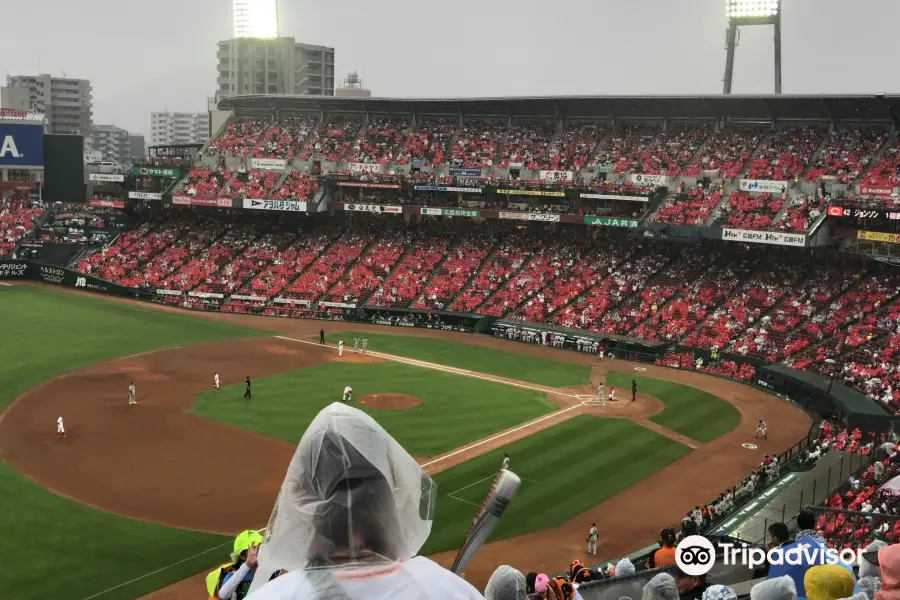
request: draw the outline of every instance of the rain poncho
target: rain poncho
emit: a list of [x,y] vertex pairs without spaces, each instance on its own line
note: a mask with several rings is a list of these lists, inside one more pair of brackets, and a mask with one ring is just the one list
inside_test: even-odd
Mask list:
[[[424,557],[415,556],[430,534],[436,486],[415,461],[371,416],[341,403],[335,403],[320,411],[303,435],[285,477],[266,530],[251,594],[254,600],[308,600],[337,597],[353,600],[360,598],[373,599],[482,598],[469,583]],[[270,576],[281,568],[289,572],[268,583]]]
[[[878,578],[879,574],[879,567],[866,560],[861,560],[859,564],[859,575],[860,579],[873,576]],[[865,552],[874,552],[878,551],[882,548],[887,547],[888,544],[883,541],[877,540],[872,542],[865,548]]]
[[626,557],[619,560],[615,567],[615,576],[619,577],[622,576],[634,575],[635,571],[635,567],[630,559]]
[[876,600],[900,600],[900,545],[896,544],[879,549],[877,557],[879,564],[882,584],[882,588],[875,596]]
[[750,600],[797,600],[797,593],[796,586],[793,579],[789,576],[782,576],[758,583],[751,588],[750,595]]
[[736,600],[738,599],[737,595],[733,589],[729,587],[721,585],[711,585],[702,593],[702,600]]
[[484,596],[486,600],[525,600],[526,596],[525,576],[519,571],[508,565],[502,565],[495,570],[490,579],[486,587]]
[[644,586],[643,591],[642,600],[679,600],[679,596],[676,583],[673,577],[666,573],[660,573],[655,576]]
[[882,588],[882,581],[876,576],[866,576],[859,579],[857,583],[861,592],[865,594],[868,600],[873,600],[877,592],[879,592]]
[[855,583],[852,576],[845,568],[835,565],[821,565],[810,567],[806,572],[804,578],[804,584],[807,600],[837,600],[851,596],[854,592]]

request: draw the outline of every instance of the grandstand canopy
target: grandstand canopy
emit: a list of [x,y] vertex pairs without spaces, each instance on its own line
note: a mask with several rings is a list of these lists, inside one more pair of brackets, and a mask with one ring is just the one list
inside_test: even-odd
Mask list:
[[218,103],[218,109],[248,112],[279,110],[304,112],[444,115],[493,117],[497,118],[516,117],[659,120],[711,120],[726,119],[742,122],[769,122],[777,120],[802,121],[855,121],[900,123],[900,96],[871,95],[867,96],[786,95],[770,96],[667,96],[625,97],[621,96],[441,99],[361,98],[274,95],[244,95],[225,98]]

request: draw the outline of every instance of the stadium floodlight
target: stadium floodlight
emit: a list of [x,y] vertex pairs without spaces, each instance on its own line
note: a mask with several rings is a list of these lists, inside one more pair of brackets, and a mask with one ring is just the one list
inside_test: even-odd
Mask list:
[[731,94],[735,48],[738,44],[739,36],[739,28],[745,26],[774,25],[775,67],[775,94],[781,94],[781,0],[725,0],[728,23],[728,28],[726,34],[726,64],[723,89],[724,94]]
[[779,14],[780,8],[780,0],[726,0],[726,14],[729,19],[770,19],[775,17]]
[[233,0],[233,21],[235,38],[275,38],[279,36],[278,27],[277,0]]

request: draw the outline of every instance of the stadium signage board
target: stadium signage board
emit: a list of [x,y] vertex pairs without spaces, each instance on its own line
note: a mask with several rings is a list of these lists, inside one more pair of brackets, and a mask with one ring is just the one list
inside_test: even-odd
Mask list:
[[199,292],[195,292],[193,291],[188,293],[188,296],[200,298],[205,299],[223,299],[224,295],[219,293]]
[[633,174],[632,174],[630,177],[632,183],[637,186],[664,186],[668,184],[668,177],[664,175]]
[[378,183],[368,182],[344,181],[339,181],[335,183],[339,187],[357,187],[364,188],[387,189],[400,189],[402,188],[401,184]]
[[611,172],[615,170],[615,164],[610,162],[604,163],[598,163],[595,168],[599,172]]
[[541,180],[544,180],[552,182],[568,182],[572,181],[574,173],[571,171],[540,170],[539,175]]
[[253,199],[243,199],[243,209],[276,211],[297,212],[307,212],[307,203],[294,200],[275,200]]
[[133,191],[128,194],[129,199],[144,200],[162,200],[162,193],[141,192],[137,192]]
[[482,170],[479,168],[449,168],[449,176],[462,177],[482,177]]
[[772,232],[749,230],[726,229],[722,228],[722,240],[729,241],[786,246],[801,247],[805,247],[806,243],[806,235],[781,232]]
[[362,204],[344,204],[344,211],[360,212],[383,213],[398,214],[402,214],[402,207],[400,206]]
[[266,297],[251,295],[241,295],[233,294],[228,298],[235,300],[249,301],[258,302],[263,302],[267,300]]
[[180,170],[176,168],[137,167],[134,167],[133,172],[134,176],[145,177],[178,177],[180,174]]
[[868,231],[859,230],[857,233],[857,239],[859,240],[883,242],[895,244],[896,243],[900,243],[900,234],[889,233]]
[[480,211],[469,209],[451,209],[427,208],[423,207],[420,214],[426,215],[441,216],[476,217],[480,217]]
[[606,200],[626,201],[645,202],[649,202],[649,197],[645,196],[631,196],[608,194],[581,193],[579,197],[587,199]]
[[900,256],[884,256],[872,255],[871,258],[877,261],[882,263],[900,267]]
[[228,198],[193,197],[189,196],[180,195],[178,196],[173,196],[172,201],[174,205],[207,207],[217,207],[230,208],[234,205],[232,199]]
[[294,305],[294,304],[302,306],[306,308],[310,308],[310,302],[309,300],[278,297],[272,300],[274,303],[283,304],[289,304]]
[[120,174],[113,174],[93,173],[89,173],[89,180],[95,182],[124,182],[124,175]]
[[506,195],[526,195],[535,196],[558,197],[565,197],[565,193],[561,191],[545,191],[539,190],[517,189],[497,189],[495,193]]
[[329,308],[344,308],[351,309],[356,308],[356,303],[345,303],[335,302],[323,301],[318,303],[320,307]]
[[355,174],[364,173],[382,173],[384,165],[375,163],[349,163],[350,172]]
[[742,179],[740,183],[740,190],[755,193],[767,193],[780,194],[786,191],[788,182],[782,181],[747,179]]
[[182,292],[177,290],[161,289],[156,289],[155,292],[157,295],[174,296],[181,296]]
[[251,161],[251,168],[262,170],[284,170],[287,165],[287,160],[283,159],[267,159],[253,158]]
[[870,209],[853,207],[831,206],[827,206],[827,215],[831,217],[869,218],[885,218],[889,220],[900,220],[900,211],[887,211],[880,209]]
[[9,167],[38,167],[43,166],[43,128],[40,123],[32,124],[13,124],[1,123],[0,128],[0,166]]
[[450,187],[442,186],[420,185],[418,186],[414,186],[414,191],[429,191],[448,192],[471,193],[482,193],[481,188],[467,187]]
[[28,261],[12,260],[0,260],[0,280],[9,279],[23,279],[27,278],[29,265]]
[[592,217],[584,217],[584,224],[588,225],[597,226],[619,227],[634,228],[638,228],[638,220],[632,219],[627,219],[603,217]]
[[871,185],[861,184],[860,187],[860,195],[867,196],[875,196],[881,198],[886,198],[891,196],[895,190],[890,182],[878,182]]
[[90,206],[100,208],[110,208],[121,209],[125,207],[125,202],[122,200],[98,199],[92,199],[88,202]]
[[518,220],[545,222],[560,222],[560,215],[556,214],[540,213],[514,212],[500,211],[499,214],[499,219]]

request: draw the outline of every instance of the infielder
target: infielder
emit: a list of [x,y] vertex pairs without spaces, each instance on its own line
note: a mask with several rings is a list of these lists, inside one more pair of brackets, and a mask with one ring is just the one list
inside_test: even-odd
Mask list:
[[129,406],[133,406],[137,404],[136,399],[136,387],[134,382],[131,382],[129,388]]
[[342,357],[343,350],[344,344],[343,340],[338,341],[338,345],[339,357]]
[[61,413],[57,420],[57,438],[66,438],[63,419],[63,415]]
[[757,428],[755,436],[757,438],[764,437],[762,438],[767,439],[767,426],[765,421],[760,419]]
[[343,394],[343,402],[347,403],[351,402],[352,396],[352,387],[349,386],[345,386]]
[[504,458],[502,462],[501,470],[508,470],[510,460],[508,456],[508,454],[504,454]]
[[218,373],[214,373],[214,390],[216,391],[220,391],[220,378]]
[[363,337],[362,340],[362,353],[365,353],[367,350],[368,339],[365,337]]
[[592,555],[596,555],[596,546],[599,535],[598,529],[596,528],[595,523],[592,522],[589,530],[589,534],[587,538],[588,547],[587,552]]
[[359,350],[359,339],[358,337],[354,337],[353,342],[353,352],[358,354]]

